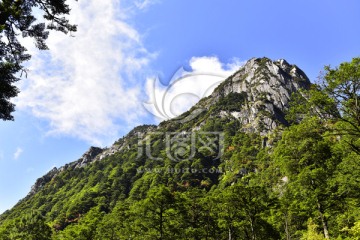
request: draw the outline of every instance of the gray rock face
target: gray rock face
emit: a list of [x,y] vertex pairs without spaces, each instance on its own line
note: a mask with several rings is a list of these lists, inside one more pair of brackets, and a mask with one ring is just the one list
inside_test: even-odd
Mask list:
[[246,63],[241,69],[222,83],[212,94],[210,99],[217,101],[231,93],[245,93],[247,97],[245,103],[242,108],[226,114],[233,116],[241,122],[245,131],[258,132],[265,134],[274,129],[280,124],[288,125],[284,112],[288,110],[291,94],[302,89],[309,89],[311,84],[304,72],[295,65],[291,65],[283,59],[275,61],[265,58],[253,58]]
[[32,187],[28,195],[28,197],[35,194],[39,191],[49,182],[61,172],[69,167],[73,169],[76,168],[83,167],[90,163],[94,161],[97,156],[104,151],[103,149],[95,147],[91,147],[87,152],[83,154],[83,155],[79,160],[66,165],[60,168],[59,169],[55,167],[46,174],[40,178],[38,178],[34,185]]
[[58,173],[58,169],[55,167],[45,175],[38,179],[37,179],[36,183],[32,186],[30,192],[29,191],[28,196],[34,195],[36,193],[42,188],[49,182],[53,179],[54,176]]
[[76,167],[76,168],[80,168],[85,166],[92,162],[96,157],[104,151],[102,148],[95,147],[91,147],[87,152],[83,154],[82,158],[78,160]]

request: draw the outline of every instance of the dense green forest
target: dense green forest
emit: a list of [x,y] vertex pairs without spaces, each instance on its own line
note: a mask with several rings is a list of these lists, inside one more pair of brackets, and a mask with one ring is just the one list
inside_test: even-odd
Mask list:
[[[220,118],[218,111],[231,111],[246,103],[244,94],[229,94],[223,96],[206,111],[184,124],[172,120],[161,123],[148,143],[152,150],[152,155],[163,160],[158,160],[138,155],[139,147],[137,132],[145,132],[154,126],[140,126],[118,141],[117,145],[127,142],[127,147],[110,156],[82,167],[75,168],[67,167],[54,176],[38,191],[20,201],[14,208],[0,216],[0,240],[21,239],[97,239],[101,240],[130,239],[265,239],[294,239],[309,240],[332,239],[360,239],[360,58],[355,58],[350,62],[346,62],[335,68],[325,67],[321,81],[307,89],[292,94],[290,105],[285,115],[288,124],[281,124],[266,135],[255,132],[242,131],[242,126],[236,118]],[[181,132],[195,127],[199,131],[223,133],[222,156],[217,158],[218,152],[203,148],[192,155],[191,149],[183,149],[183,159],[176,161],[169,158],[164,138],[159,132]],[[200,148],[202,139],[197,137],[195,144]],[[200,105],[210,100],[202,99]],[[213,141],[219,143],[219,138]]]

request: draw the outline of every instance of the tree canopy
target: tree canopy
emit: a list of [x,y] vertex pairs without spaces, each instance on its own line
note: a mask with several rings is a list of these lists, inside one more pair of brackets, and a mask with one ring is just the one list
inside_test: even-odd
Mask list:
[[[31,57],[27,52],[26,48],[20,42],[19,37],[30,37],[34,39],[35,44],[38,49],[43,50],[48,49],[45,40],[48,38],[49,30],[60,31],[66,33],[76,31],[76,25],[70,24],[68,19],[64,17],[71,12],[66,0],[2,0],[0,3],[0,119],[5,120],[13,120],[12,112],[16,109],[11,100],[19,94],[19,89],[13,84],[19,80],[19,75],[26,71],[23,66],[23,62],[28,61]],[[34,13],[34,9],[40,9],[43,14],[44,22],[38,22]]]

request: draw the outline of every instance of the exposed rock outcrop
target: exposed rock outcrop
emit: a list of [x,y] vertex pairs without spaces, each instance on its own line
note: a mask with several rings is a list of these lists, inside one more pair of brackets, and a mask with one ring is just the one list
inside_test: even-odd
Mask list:
[[218,102],[223,98],[232,93],[243,93],[246,97],[244,103],[240,109],[220,112],[222,116],[232,116],[239,120],[242,124],[245,131],[258,132],[265,134],[274,129],[280,124],[289,125],[285,119],[285,112],[288,110],[290,98],[292,93],[300,91],[302,89],[309,89],[311,84],[304,72],[295,65],[291,65],[284,59],[273,61],[267,58],[253,58],[246,63],[241,69],[218,86],[212,94],[206,101],[205,107],[209,109],[214,102]]
[[42,189],[47,183],[51,181],[56,174],[58,174],[59,170],[55,167],[46,174],[40,178],[37,179],[35,183],[31,188],[30,193],[29,191],[28,196],[34,195],[36,193]]

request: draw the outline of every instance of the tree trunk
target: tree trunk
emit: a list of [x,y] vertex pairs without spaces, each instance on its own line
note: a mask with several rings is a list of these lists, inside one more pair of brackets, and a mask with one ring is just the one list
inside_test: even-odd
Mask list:
[[160,208],[160,239],[163,239],[163,210],[164,209]]
[[291,240],[291,237],[289,231],[288,222],[288,218],[286,214],[284,212],[285,226],[286,240]]
[[326,239],[330,239],[329,233],[328,230],[327,220],[325,216],[324,215],[322,207],[320,203],[318,201],[318,209],[320,214],[320,218],[322,223],[324,235]]
[[251,232],[252,236],[252,240],[256,240],[256,238],[254,226],[254,220],[250,217]]

